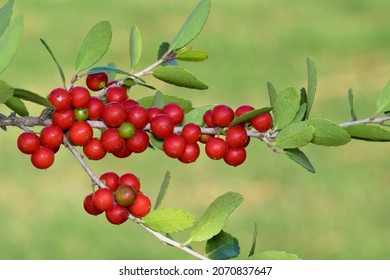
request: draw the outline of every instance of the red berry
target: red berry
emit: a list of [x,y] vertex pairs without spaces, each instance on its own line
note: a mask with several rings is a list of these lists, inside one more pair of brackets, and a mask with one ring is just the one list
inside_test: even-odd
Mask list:
[[247,142],[248,136],[245,128],[239,125],[234,125],[236,126],[229,127],[227,131],[226,132],[226,141],[229,146],[235,148],[243,147]]
[[44,146],[40,146],[38,150],[32,154],[31,155],[31,161],[33,165],[37,168],[42,169],[46,169],[50,167],[54,162],[55,157],[54,155],[54,151],[51,149]]
[[131,107],[126,111],[126,122],[132,123],[137,129],[140,129],[144,128],[149,121],[148,114],[146,109],[140,105],[135,105]]
[[101,117],[103,110],[105,106],[103,101],[97,97],[91,96],[88,105],[88,110],[89,116],[88,116],[90,120],[99,120]]
[[53,124],[59,127],[63,130],[66,130],[70,128],[75,121],[75,117],[74,112],[75,111],[70,108],[63,110],[55,110],[52,114],[52,120]]
[[110,128],[102,132],[101,137],[100,139],[104,148],[105,148],[107,152],[114,154],[115,153],[119,153],[122,149],[125,144],[125,141],[121,136],[118,129],[116,128]]
[[163,144],[163,149],[166,155],[172,158],[177,158],[181,156],[184,152],[187,144],[186,140],[180,135],[175,134],[171,134],[164,139]]
[[149,121],[150,122],[156,115],[161,113],[161,109],[157,107],[153,106],[149,107],[148,106],[147,110]]
[[205,146],[205,149],[206,153],[211,159],[216,160],[222,159],[225,155],[228,148],[226,141],[221,138],[216,137],[212,137],[214,138],[209,139]]
[[55,150],[59,148],[62,143],[63,139],[64,136],[62,131],[61,128],[55,125],[50,125],[43,128],[40,135],[40,140],[42,144],[43,145],[51,149]]
[[83,153],[91,160],[99,160],[103,158],[106,154],[107,153],[102,144],[100,140],[96,138],[92,138],[90,141],[83,146]]
[[97,190],[96,190],[94,194],[93,193],[92,201],[95,208],[101,211],[105,211],[113,207],[114,203],[114,195],[112,191],[108,188],[101,188]]
[[201,135],[201,130],[200,126],[194,123],[189,123],[185,125],[184,126],[182,130],[182,135],[186,140],[189,143],[194,143],[198,141]]
[[249,105],[242,105],[238,107],[235,111],[235,115],[238,117],[244,114],[253,110],[254,110],[254,107],[253,107]]
[[174,129],[174,126],[170,117],[164,114],[157,114],[152,120],[150,124],[151,126],[151,132],[158,138],[164,138],[172,134]]
[[137,194],[137,193],[134,189],[134,188],[128,185],[120,185],[116,191],[114,195],[115,195],[115,199],[116,203],[120,205],[125,207],[129,207],[135,201]]
[[147,133],[145,131],[141,130],[137,130],[133,136],[131,138],[127,139],[125,143],[128,148],[133,152],[136,153],[140,153],[144,151],[148,148],[149,144],[149,137]]
[[40,139],[35,133],[31,132],[22,132],[24,133],[20,134],[17,140],[17,145],[20,151],[25,154],[32,154],[38,150],[41,144]]
[[210,134],[201,134],[200,139],[199,137],[199,142],[203,143],[203,144],[207,143],[210,139],[214,137],[214,135]]
[[71,101],[71,105],[75,108],[86,108],[88,105],[90,97],[90,94],[87,88],[80,86],[75,86],[77,87],[73,87],[70,91]]
[[241,147],[237,148],[233,148],[229,147],[224,157],[224,161],[229,165],[233,166],[237,166],[241,164],[245,161],[246,157],[246,152],[245,148]]
[[215,127],[215,124],[213,123],[212,116],[212,110],[210,109],[205,112],[203,116],[203,120],[206,125],[211,128]]
[[71,143],[75,145],[82,146],[88,143],[88,142],[93,136],[93,130],[89,123],[84,121],[77,121],[73,123],[68,132],[68,136]]
[[86,80],[86,84],[89,89],[93,91],[98,91],[105,87],[108,81],[108,77],[106,73],[104,72],[100,72],[102,73],[96,73],[87,75]]
[[174,126],[178,125],[183,121],[184,117],[184,111],[182,107],[179,104],[175,103],[167,103],[169,104],[165,104],[162,109],[162,113],[168,115],[171,119]]
[[103,211],[96,209],[92,201],[93,193],[92,193],[88,195],[84,198],[83,205],[84,209],[88,214],[97,216],[98,215],[102,213]]
[[151,208],[151,202],[149,198],[145,195],[140,193],[138,193],[136,199],[132,205],[128,207],[129,212],[134,216],[140,218],[146,216],[149,212]]
[[63,88],[55,88],[57,89],[53,89],[48,96],[48,100],[56,109],[57,110],[64,110],[70,108],[71,104],[71,97],[69,91]]
[[136,100],[130,99],[128,99],[123,102],[122,103],[123,107],[124,106],[126,112],[130,107],[131,107],[135,105],[139,105],[139,104]]
[[118,204],[115,204],[113,207],[107,210],[106,209],[105,216],[106,214],[106,219],[112,224],[118,225],[123,223],[127,221],[129,214],[129,212],[127,208]]
[[140,189],[140,181],[138,177],[131,173],[125,173],[119,177],[119,185],[126,185],[131,186],[137,193]]
[[103,110],[101,116],[104,123],[109,127],[118,127],[125,121],[126,117],[126,112],[122,104],[117,102],[107,103]]
[[261,132],[265,132],[269,130],[272,126],[273,122],[272,115],[268,112],[266,113],[264,113],[255,117],[250,120],[251,125],[258,131]]
[[226,127],[233,121],[234,117],[234,112],[229,106],[222,104],[218,105],[216,105],[213,109],[211,114],[212,120],[215,126],[224,127]]
[[120,151],[113,153],[114,156],[118,158],[125,158],[129,157],[132,153],[132,151],[124,144],[123,143],[122,148]]
[[112,172],[107,172],[103,174],[98,178],[106,185],[106,186],[114,192],[118,187],[119,180],[119,176],[116,173]]
[[180,161],[184,163],[191,163],[196,161],[200,154],[200,149],[198,143],[187,143],[184,153],[178,158],[179,160]]
[[128,97],[127,94],[127,90],[125,85],[121,85],[123,86],[110,86],[106,91],[106,97],[107,103],[115,102],[119,102],[120,103],[126,101]]

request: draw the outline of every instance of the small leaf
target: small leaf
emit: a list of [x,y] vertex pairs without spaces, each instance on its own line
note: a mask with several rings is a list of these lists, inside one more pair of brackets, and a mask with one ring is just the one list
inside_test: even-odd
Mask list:
[[1,36],[7,28],[8,27],[12,16],[14,0],[9,0],[7,3],[0,8],[0,38]]
[[350,134],[352,138],[357,139],[368,141],[379,141],[377,142],[386,141],[390,141],[390,132],[389,130],[379,126],[370,124],[356,124],[358,125],[354,125],[345,127],[343,128]]
[[301,104],[298,112],[295,117],[293,122],[299,122],[303,120],[305,116],[307,107],[307,103],[302,103],[304,104]]
[[0,81],[0,103],[5,103],[9,98],[13,96],[14,92],[14,89],[8,85],[8,84],[1,80]]
[[90,67],[100,60],[104,55],[107,51],[111,42],[112,35],[111,24],[107,21],[101,21],[92,27],[84,39],[78,50],[75,65],[76,72],[79,72]]
[[199,62],[204,61],[208,59],[208,55],[205,51],[199,50],[188,50],[190,51],[183,52],[179,54],[175,55],[177,60],[195,62]]
[[194,225],[196,221],[196,217],[191,213],[187,211],[180,209],[168,208],[163,209],[159,209],[152,211],[146,216],[142,220],[144,225],[156,231],[166,233],[173,233],[180,232],[186,230],[190,228]]
[[192,74],[183,68],[179,66],[161,66],[155,69],[154,69],[152,73],[154,77],[167,83],[182,87],[197,89],[202,90],[208,89],[208,86],[201,81]]
[[5,105],[22,117],[30,115],[25,105],[22,100],[13,96],[12,96],[6,101]]
[[294,149],[285,149],[284,151],[288,157],[309,171],[313,173],[315,173],[315,170],[313,166],[307,157],[302,151],[297,148],[292,148]]
[[0,74],[4,71],[11,62],[19,46],[22,37],[23,29],[23,16],[18,16],[8,27],[5,31],[0,38]]
[[53,105],[45,98],[37,94],[27,90],[15,88],[14,91],[14,96],[18,98],[32,102],[36,104],[41,105],[47,108],[51,109],[55,109]]
[[149,136],[150,143],[152,146],[153,147],[158,149],[162,151],[163,151],[163,139],[160,139],[153,135],[152,133],[148,132],[148,136]]
[[207,241],[205,251],[209,258],[213,260],[224,260],[233,258],[239,255],[240,251],[239,243],[237,239],[231,235],[223,231],[222,231]]
[[215,107],[215,104],[209,104],[211,105],[206,105],[195,108],[185,114],[184,119],[182,123],[183,125],[189,123],[194,123],[200,125],[200,126],[204,124],[203,117],[204,113],[209,110]]
[[353,92],[351,88],[348,91],[348,95],[349,103],[351,110],[351,117],[353,121],[356,121],[357,120],[357,116],[354,109],[353,94]]
[[270,106],[273,107],[274,107],[275,102],[277,97],[277,94],[275,86],[270,82],[267,82],[267,88],[270,102]]
[[41,38],[40,40],[41,42],[45,47],[54,61],[59,71],[64,88],[66,88],[66,81],[65,77],[64,72],[58,61],[54,55],[54,54],[47,43],[46,42],[46,41]]
[[300,97],[298,92],[294,88],[290,87],[279,93],[275,101],[273,113],[274,117],[274,121],[275,129],[282,129],[284,128],[293,122],[299,110],[300,106]]
[[156,90],[156,88],[148,84],[144,81],[138,77],[137,77],[133,75],[129,75],[126,79],[123,80],[123,84],[124,84],[130,87],[136,85],[142,86],[147,88],[149,89]]
[[168,42],[164,42],[160,44],[158,51],[157,59],[159,60],[160,59],[164,56],[163,55],[167,54],[167,53],[169,49],[170,44]]
[[131,29],[130,36],[129,45],[130,51],[131,65],[131,69],[135,69],[139,62],[142,54],[142,39],[141,34],[139,28],[135,25],[133,25]]
[[287,253],[283,251],[264,251],[262,252],[258,252],[247,259],[252,260],[300,260],[298,256],[294,254]]
[[108,73],[113,73],[126,75],[130,75],[131,74],[125,71],[112,66],[97,66],[92,68],[87,71],[87,74],[91,74],[103,72]]
[[[164,104],[165,104],[173,102],[180,104],[184,111],[186,113],[192,110],[192,104],[190,100],[178,97],[177,96],[163,95],[164,99]],[[150,107],[154,105],[154,100],[156,95],[152,95],[154,96],[147,96],[142,98],[136,101],[139,103],[139,104],[146,108]]]
[[233,212],[236,207],[241,204],[243,198],[241,194],[234,192],[227,192],[214,200],[209,206],[191,232],[190,237],[186,244],[190,243],[191,241],[198,242],[204,241],[211,238],[220,232],[224,228],[227,223],[229,215]]
[[257,240],[258,231],[258,227],[257,223],[255,223],[253,235],[252,241],[252,245],[249,253],[248,256],[252,256],[255,252]]
[[307,58],[307,66],[308,78],[307,105],[306,119],[308,119],[309,115],[311,111],[315,96],[316,92],[317,84],[317,71],[314,63],[311,59]]
[[158,196],[154,205],[154,210],[158,209],[160,206],[167,192],[169,185],[171,177],[171,175],[169,171],[168,170],[165,174],[164,178],[160,187],[160,190]]
[[274,108],[271,107],[263,107],[265,108],[257,109],[253,110],[246,113],[240,116],[235,118],[228,126],[230,127],[239,124],[244,123],[249,121],[253,118],[259,115],[269,112]]
[[153,103],[152,106],[154,106],[158,108],[162,109],[165,104],[166,104],[165,102],[165,98],[162,92],[161,91],[157,91],[153,99]]
[[313,144],[327,146],[336,146],[343,145],[349,142],[351,138],[348,132],[344,129],[338,125],[328,120],[324,119],[311,119],[307,121],[309,125],[313,126],[315,130],[314,131],[313,138],[311,141]]
[[306,145],[312,140],[314,131],[314,127],[305,122],[297,122],[291,124],[279,132],[275,140],[275,144],[279,147],[285,149],[289,149],[294,148],[301,147]]
[[377,111],[375,115],[372,117],[377,117],[375,116],[383,112],[388,111],[390,110],[390,80],[389,80],[381,92],[379,97],[377,101]]
[[185,46],[195,39],[201,31],[207,20],[209,13],[211,4],[211,0],[201,0],[192,12],[183,25],[172,41],[170,46],[169,51],[177,50]]

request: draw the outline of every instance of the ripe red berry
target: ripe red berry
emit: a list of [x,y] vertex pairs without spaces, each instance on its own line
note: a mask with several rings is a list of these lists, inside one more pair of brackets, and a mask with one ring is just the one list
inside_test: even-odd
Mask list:
[[125,158],[129,157],[132,153],[132,151],[124,144],[123,143],[122,148],[120,151],[113,153],[114,156],[118,158]]
[[237,166],[241,164],[245,161],[246,157],[246,152],[245,148],[241,147],[237,148],[233,148],[229,147],[224,157],[224,161],[229,165],[233,166]]
[[253,107],[249,105],[242,105],[238,107],[235,111],[235,115],[238,117],[244,114],[253,110],[254,110],[254,107]]
[[52,114],[52,120],[53,124],[59,127],[63,130],[66,130],[70,128],[75,121],[75,117],[74,112],[75,111],[70,108],[63,110],[55,110]]
[[181,136],[182,135],[188,143],[194,143],[198,141],[201,135],[201,130],[200,126],[194,123],[187,123],[187,124],[183,126],[182,132]]
[[215,127],[215,124],[213,123],[212,116],[212,110],[210,110],[212,109],[208,110],[204,113],[203,118],[203,122],[204,120],[205,125],[207,125],[207,127],[211,128]]
[[206,153],[211,159],[216,160],[222,159],[225,155],[228,148],[228,146],[225,140],[221,138],[216,137],[212,137],[214,138],[209,139],[205,146],[205,149]]
[[104,123],[109,127],[118,127],[125,121],[126,117],[126,112],[122,104],[117,102],[113,102],[105,105],[101,116]]
[[88,159],[93,160],[99,160],[103,158],[106,154],[107,153],[102,144],[100,140],[96,138],[93,138],[89,141],[83,147],[83,152]]
[[93,130],[89,123],[84,121],[77,121],[73,123],[68,132],[68,136],[71,143],[75,145],[82,146],[88,143],[89,140],[92,139],[93,135]]
[[31,161],[34,166],[39,169],[46,169],[50,167],[54,162],[55,157],[54,155],[54,151],[51,149],[44,146],[40,146],[38,150],[32,154],[31,155]]
[[126,185],[131,186],[137,193],[140,189],[140,185],[141,186],[139,178],[134,175],[135,174],[129,173],[125,173],[119,177],[118,184],[121,185]]
[[107,103],[115,102],[119,102],[120,103],[126,101],[128,97],[127,92],[126,86],[124,85],[120,86],[110,86],[106,91],[106,97]]
[[161,109],[157,107],[153,106],[149,107],[148,106],[147,110],[149,121],[150,122],[156,115],[161,113]]
[[102,213],[103,211],[96,209],[92,201],[93,193],[90,194],[89,194],[84,198],[83,205],[84,209],[88,214],[96,216]]
[[184,153],[178,158],[179,160],[180,161],[184,163],[191,163],[196,161],[200,154],[200,149],[198,143],[194,142],[196,143],[187,143]]
[[247,134],[246,129],[240,125],[234,125],[236,126],[229,127],[227,131],[226,132],[226,141],[229,146],[235,148],[243,147],[247,142],[248,137]]
[[149,198],[145,195],[140,193],[138,193],[136,199],[132,205],[128,207],[129,212],[134,216],[140,218],[146,216],[149,212],[151,208],[151,202]]
[[186,140],[180,135],[175,134],[171,134],[164,139],[163,144],[163,149],[166,155],[172,158],[177,158],[181,156],[184,152],[187,144]]
[[71,101],[71,105],[75,108],[86,108],[88,105],[90,97],[90,94],[87,88],[80,86],[75,86],[77,87],[73,87],[70,91]]
[[255,117],[250,120],[251,125],[258,131],[261,132],[265,132],[269,130],[272,126],[273,122],[272,115],[268,112],[266,113],[264,113]]
[[182,107],[179,104],[175,103],[167,103],[169,104],[165,104],[162,109],[162,113],[168,115],[171,119],[174,126],[178,125],[183,121],[184,117],[184,111]]
[[71,97],[69,91],[63,88],[56,88],[51,91],[48,96],[48,100],[56,109],[57,110],[64,110],[70,108],[71,104]]
[[114,203],[114,195],[112,191],[108,188],[100,188],[94,192],[92,199],[93,204],[95,208],[101,211],[105,211],[113,207]]
[[122,149],[125,144],[125,141],[121,136],[118,129],[116,128],[110,128],[102,132],[100,140],[101,140],[102,144],[106,151],[113,154],[115,153],[119,153]]
[[141,129],[144,128],[149,121],[148,114],[146,109],[140,105],[134,105],[127,109],[126,114],[126,122],[132,123],[137,129]]
[[125,207],[129,207],[135,201],[137,194],[137,192],[131,186],[127,185],[120,185],[114,194],[116,203],[120,205]]
[[31,132],[22,132],[24,133],[20,134],[17,140],[17,145],[20,151],[25,154],[32,154],[38,150],[41,144],[40,139],[35,133]]
[[131,107],[135,105],[139,105],[139,104],[136,100],[130,99],[128,99],[123,102],[122,103],[123,107],[124,106],[126,112],[130,107]]
[[86,80],[86,84],[89,89],[93,91],[98,91],[105,87],[108,81],[108,77],[106,73],[102,72],[100,73],[96,73],[87,75]]
[[216,105],[212,110],[211,114],[212,120],[215,126],[224,127],[228,126],[233,120],[234,118],[234,112],[229,106],[222,104],[218,105]]
[[164,138],[172,134],[174,129],[174,126],[169,116],[168,116],[164,114],[157,114],[152,120],[150,124],[151,126],[151,132],[158,138]]
[[116,173],[112,172],[104,172],[99,178],[106,186],[114,192],[118,187],[119,181],[119,177]]
[[99,120],[101,117],[103,110],[105,106],[103,101],[100,98],[92,96],[89,101],[88,106],[88,110],[89,116],[88,116],[90,120]]
[[117,225],[122,224],[127,221],[129,214],[129,212],[127,208],[118,204],[116,204],[111,208],[105,211],[106,219],[112,224]]
[[140,153],[144,151],[148,148],[149,144],[149,137],[147,133],[145,131],[141,130],[137,130],[133,136],[126,140],[125,144],[132,152],[136,153]]
[[64,136],[62,131],[61,128],[55,125],[50,125],[45,127],[41,130],[40,139],[42,145],[54,150],[58,149],[62,143],[63,139]]

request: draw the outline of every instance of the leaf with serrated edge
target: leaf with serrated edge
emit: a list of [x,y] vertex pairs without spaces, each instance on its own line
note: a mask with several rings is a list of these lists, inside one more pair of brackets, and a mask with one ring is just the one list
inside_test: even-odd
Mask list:
[[213,260],[224,260],[233,258],[239,255],[240,251],[239,243],[237,239],[231,235],[223,231],[222,231],[207,241],[205,251],[209,258]]
[[235,118],[228,126],[230,127],[239,124],[244,123],[249,121],[253,118],[259,115],[269,112],[274,108],[270,107],[264,107],[266,108],[257,109],[250,111],[240,116]]
[[196,221],[196,217],[190,212],[185,210],[172,208],[166,208],[164,209],[159,209],[152,211],[146,216],[142,220],[143,224],[149,228],[156,231],[166,233],[173,233],[180,232],[186,230],[190,228],[194,225]]
[[274,107],[275,102],[277,97],[277,92],[275,87],[271,82],[267,82],[267,86],[268,94],[270,102],[270,106],[273,107]]
[[19,46],[22,36],[24,24],[23,21],[23,16],[18,16],[8,27],[5,31],[0,38],[0,74],[4,71],[11,62]]
[[18,98],[11,96],[7,101],[5,104],[5,105],[22,117],[29,116],[29,113],[23,101]]
[[54,54],[45,40],[41,38],[40,40],[41,42],[45,47],[49,53],[56,65],[59,71],[64,88],[66,87],[66,81],[65,77],[64,72],[58,61],[54,55]]
[[208,55],[205,51],[199,50],[190,50],[176,55],[176,59],[179,60],[184,61],[195,62],[199,62],[204,61],[208,59]]
[[285,149],[284,151],[287,156],[294,161],[299,164],[310,172],[315,173],[315,170],[313,166],[307,157],[302,151],[297,148],[292,148],[294,149]]
[[294,254],[289,253],[282,251],[264,251],[262,252],[258,252],[247,258],[250,260],[300,260],[298,256]]
[[325,119],[315,118],[317,119],[311,119],[307,121],[309,125],[313,126],[315,130],[314,131],[313,138],[311,141],[313,144],[327,146],[338,146],[346,144],[351,140],[351,138],[348,132],[337,124],[329,120]]
[[369,124],[358,124],[356,125],[348,126],[344,128],[351,136],[352,138],[362,140],[368,141],[381,142],[390,141],[390,130],[384,128],[377,125]]
[[249,256],[253,255],[255,253],[257,240],[258,230],[258,226],[256,222],[254,225],[254,229],[252,241],[252,245],[250,251],[248,255]]
[[209,13],[211,4],[211,0],[201,0],[192,12],[178,32],[175,36],[171,43],[169,50],[170,51],[176,50],[181,48],[188,44],[198,36],[207,20]]
[[36,104],[41,105],[50,109],[55,109],[55,107],[45,98],[37,94],[27,90],[16,88],[14,90],[14,96],[21,99],[32,102]]
[[211,203],[202,216],[191,232],[189,239],[186,243],[187,244],[193,241],[198,242],[204,241],[211,238],[220,232],[224,228],[227,223],[229,215],[240,205],[243,200],[243,196],[239,193],[233,192],[228,192],[218,197]]
[[179,66],[173,66],[167,65],[169,66],[161,66],[153,70],[152,74],[156,78],[167,83],[182,87],[203,90],[208,89],[208,86],[201,81],[197,78],[191,73],[185,69]]
[[307,120],[311,111],[312,107],[315,97],[317,85],[317,71],[314,62],[309,58],[307,58],[307,70],[308,74],[307,101],[307,107],[306,118]]
[[5,82],[1,80],[0,81],[0,103],[5,103],[9,98],[13,96],[14,92],[14,89],[11,87]]
[[278,94],[274,104],[274,108],[273,112],[275,129],[283,129],[294,121],[295,117],[299,110],[300,106],[300,97],[298,92],[294,88],[290,87],[285,89]]
[[275,144],[279,147],[285,149],[301,147],[306,145],[312,140],[314,131],[314,127],[305,122],[297,122],[291,124],[279,132],[275,140]]
[[204,123],[203,118],[204,113],[209,110],[215,107],[215,104],[208,104],[210,105],[206,105],[198,107],[193,109],[187,113],[185,115],[182,123],[183,125],[189,123],[194,123],[201,126]]
[[141,57],[142,51],[142,39],[140,31],[138,27],[134,24],[131,29],[130,36],[129,45],[130,53],[131,65],[131,69],[135,69],[139,62]]
[[164,178],[161,184],[160,189],[158,196],[154,205],[154,210],[158,209],[160,206],[167,192],[169,185],[171,177],[171,175],[169,171],[168,170],[165,174]]
[[79,72],[90,67],[99,61],[104,55],[107,51],[111,42],[112,35],[111,24],[107,21],[101,21],[92,27],[85,37],[83,41],[78,50],[75,65],[76,72]]
[[12,16],[14,0],[9,0],[7,3],[0,8],[0,38],[1,36],[7,28],[8,27]]

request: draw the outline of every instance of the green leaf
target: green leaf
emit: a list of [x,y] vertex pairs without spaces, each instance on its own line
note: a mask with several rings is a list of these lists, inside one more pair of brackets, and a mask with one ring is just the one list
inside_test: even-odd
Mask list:
[[308,78],[307,105],[306,119],[308,119],[309,115],[311,111],[315,96],[316,92],[317,84],[317,71],[314,63],[311,59],[307,58],[307,66]]
[[0,36],[2,35],[9,25],[12,16],[14,0],[9,0],[7,3],[0,8]]
[[37,94],[27,90],[16,88],[14,90],[14,96],[18,98],[32,102],[36,104],[41,105],[47,108],[51,109],[55,109],[53,105],[45,98]]
[[22,100],[13,96],[12,96],[6,101],[5,105],[22,117],[30,115],[25,105]]
[[280,131],[277,136],[275,140],[275,144],[279,147],[285,149],[290,149],[304,146],[308,144],[312,140],[314,131],[314,127],[305,122],[295,122]]
[[171,175],[169,171],[168,170],[165,174],[164,178],[160,187],[160,190],[158,196],[154,205],[154,210],[158,209],[160,206],[167,192],[169,185],[171,177]]
[[152,211],[146,216],[142,220],[144,225],[151,229],[159,232],[168,233],[173,233],[180,232],[186,230],[190,228],[194,225],[196,221],[196,217],[191,213],[185,210],[180,209],[168,208],[163,209],[159,209]]
[[9,98],[13,96],[14,92],[14,89],[11,87],[5,82],[1,80],[0,81],[0,103],[5,103]]
[[288,157],[309,171],[313,173],[315,173],[315,170],[313,166],[307,157],[302,151],[297,148],[292,148],[294,149],[285,149],[284,151]]
[[327,146],[336,146],[343,145],[349,142],[351,138],[348,132],[343,128],[327,119],[311,119],[307,121],[309,125],[313,126],[315,130],[314,131],[313,137],[311,141],[313,144]]
[[201,0],[192,12],[183,25],[172,41],[170,46],[169,51],[177,50],[185,46],[195,39],[201,31],[207,20],[209,13],[211,4],[211,0]]
[[283,251],[264,251],[262,252],[258,252],[248,258],[250,260],[300,260],[298,256],[294,254],[287,253]]
[[195,62],[199,62],[204,61],[208,59],[208,55],[205,51],[199,50],[188,50],[190,51],[183,52],[179,54],[175,55],[177,60]]
[[237,239],[231,235],[223,231],[222,231],[207,241],[205,250],[207,255],[208,255],[209,259],[216,260],[224,260],[233,258],[239,255],[240,251],[239,243]]
[[247,122],[253,118],[259,115],[269,112],[274,108],[270,107],[263,107],[265,108],[257,109],[253,110],[246,113],[240,116],[235,118],[228,126],[230,127],[235,125]]
[[191,241],[198,242],[204,241],[211,238],[220,232],[224,228],[227,223],[229,216],[243,200],[243,198],[241,194],[234,192],[227,192],[214,200],[209,206],[191,232],[190,237],[186,244],[190,243]]
[[274,121],[275,129],[282,129],[284,128],[293,122],[299,110],[300,106],[300,97],[298,92],[293,88],[289,87],[279,93],[275,101],[273,113],[274,117]]
[[377,101],[377,111],[374,117],[379,114],[385,111],[389,111],[390,109],[390,80],[389,80],[381,92],[379,97]]
[[356,121],[357,120],[357,116],[354,109],[353,94],[353,92],[351,88],[348,91],[349,104],[351,109],[351,117],[353,121]]
[[163,151],[163,139],[160,139],[153,135],[152,133],[148,132],[150,143],[152,146],[153,147],[158,149],[162,151]]
[[252,256],[255,252],[257,240],[258,231],[258,227],[257,223],[255,223],[254,228],[253,236],[252,241],[252,245],[249,253],[248,256]]
[[377,142],[386,141],[390,141],[390,132],[389,130],[379,126],[371,124],[356,124],[358,125],[354,125],[345,127],[343,128],[350,134],[352,138],[357,139],[368,141],[379,141]]
[[45,47],[54,61],[59,71],[64,88],[66,88],[66,81],[65,77],[64,72],[58,61],[54,55],[54,54],[47,43],[46,42],[46,41],[41,38],[40,40],[41,42]]
[[152,73],[154,77],[167,83],[182,87],[197,89],[202,90],[208,89],[208,86],[201,81],[192,74],[183,68],[179,66],[161,66],[155,69],[154,69]]
[[270,101],[270,106],[273,107],[274,107],[275,102],[277,97],[277,92],[275,87],[271,82],[267,82],[267,88]]
[[107,21],[101,21],[92,27],[84,39],[78,50],[75,65],[76,72],[79,72],[90,67],[99,61],[104,55],[107,51],[111,42],[112,35],[111,24]]
[[130,75],[131,74],[125,71],[112,66],[97,66],[92,68],[87,71],[87,74],[91,74],[103,72],[108,73],[113,73],[126,75]]
[[303,120],[305,116],[307,107],[307,103],[302,103],[304,104],[301,104],[298,112],[295,117],[293,122],[299,122]]
[[131,69],[135,69],[139,62],[142,54],[142,39],[140,31],[138,27],[134,24],[131,29],[130,36],[129,44],[131,63]]
[[200,125],[200,126],[204,124],[203,117],[204,113],[209,110],[215,107],[215,104],[211,104],[207,105],[204,105],[193,109],[185,114],[182,124],[193,123]]
[[123,84],[124,84],[130,87],[135,85],[139,85],[145,87],[149,89],[156,90],[156,88],[148,84],[143,80],[138,77],[137,77],[133,75],[129,75],[126,79],[123,80]]
[[162,42],[159,47],[158,52],[157,58],[158,60],[162,58],[164,54],[165,55],[168,52],[170,44],[167,42]]
[[158,108],[162,109],[165,104],[166,104],[165,102],[165,98],[162,92],[160,91],[156,91],[156,93],[153,99],[153,103],[152,106],[154,106]]
[[[192,110],[192,104],[190,100],[182,98],[175,96],[167,95],[163,95],[164,99],[164,104],[165,104],[173,102],[180,104],[184,111],[186,113]],[[139,103],[139,104],[146,108],[153,106],[154,106],[155,103],[154,103],[156,95],[152,95],[154,96],[147,96],[142,98],[136,101]],[[159,92],[157,90],[156,94]],[[162,92],[158,93],[161,94],[161,93]]]
[[18,16],[8,27],[5,31],[0,38],[0,74],[4,71],[11,62],[19,46],[22,37],[23,29],[23,16]]

